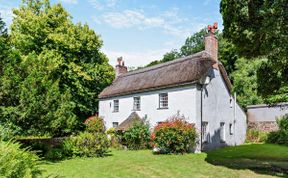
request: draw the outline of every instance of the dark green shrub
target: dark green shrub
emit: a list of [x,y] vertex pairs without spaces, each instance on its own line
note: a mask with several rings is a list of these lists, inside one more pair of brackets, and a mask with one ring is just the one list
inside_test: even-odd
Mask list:
[[93,116],[91,117],[89,117],[84,123],[86,126],[86,131],[90,132],[91,133],[100,133],[98,132],[104,133],[105,131],[105,125],[103,119],[101,117]]
[[9,177],[13,178],[16,177],[36,177],[42,174],[38,166],[39,164],[39,160],[38,156],[31,152],[26,149],[21,149],[19,143],[11,141],[6,142],[4,141],[0,141],[0,176]]
[[102,133],[95,133],[83,132],[78,135],[78,136],[70,138],[71,140],[71,144],[74,146],[68,145],[71,147],[66,147],[66,152],[72,152],[73,156],[88,157],[95,157],[104,156],[108,151],[109,145],[109,141],[106,134]]
[[4,123],[6,124],[0,123],[0,139],[5,140],[3,141],[7,141],[13,139],[15,135],[20,134],[20,128],[11,123]]
[[66,158],[65,153],[64,155],[63,149],[59,148],[53,148],[49,150],[45,155],[45,159],[52,160],[61,160],[65,158]]
[[264,132],[257,130],[252,129],[248,129],[246,135],[246,142],[257,143],[261,143],[266,141],[267,139],[268,134]]
[[277,125],[278,123],[279,130],[274,132],[269,133],[267,141],[268,143],[272,143],[288,145],[288,115],[286,115],[281,118],[277,120]]
[[192,150],[195,145],[195,141],[197,136],[196,131],[194,124],[191,124],[185,121],[184,117],[180,117],[177,115],[169,119],[165,122],[159,124],[154,128],[154,132],[152,133],[151,138],[154,142],[154,146],[159,149],[163,152],[168,153],[186,153],[192,151]]
[[149,125],[144,123],[136,123],[130,128],[126,131],[124,132],[123,137],[125,144],[126,145],[128,149],[135,150],[144,149],[148,148],[150,140],[150,136]]

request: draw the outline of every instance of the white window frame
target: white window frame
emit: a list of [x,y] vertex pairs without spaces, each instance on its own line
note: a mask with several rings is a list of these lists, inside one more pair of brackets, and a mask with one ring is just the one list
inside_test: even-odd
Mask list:
[[115,128],[119,125],[119,122],[112,122],[112,127]]
[[207,121],[203,121],[202,124],[202,142],[205,143],[209,143],[209,137],[208,139],[209,131],[209,123]]
[[233,135],[233,124],[231,123],[229,123],[229,134],[232,135]]
[[141,109],[141,97],[139,96],[137,97],[133,97],[133,110],[136,111],[140,111]]
[[224,142],[226,141],[225,134],[225,122],[220,122],[220,142],[226,143]]
[[119,112],[119,100],[113,100],[113,112]]
[[168,98],[168,93],[160,93],[159,96],[159,109],[168,109],[168,103],[169,105]]

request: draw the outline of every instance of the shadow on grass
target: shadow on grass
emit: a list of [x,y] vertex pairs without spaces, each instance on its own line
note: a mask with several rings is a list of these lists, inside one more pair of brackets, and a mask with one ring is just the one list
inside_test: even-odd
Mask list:
[[251,144],[249,145],[244,145],[233,147],[228,147],[221,149],[213,151],[207,152],[207,156],[205,160],[209,163],[215,165],[224,166],[228,168],[241,170],[242,169],[248,169],[260,174],[272,175],[282,177],[288,177],[288,147],[284,146],[268,144]]

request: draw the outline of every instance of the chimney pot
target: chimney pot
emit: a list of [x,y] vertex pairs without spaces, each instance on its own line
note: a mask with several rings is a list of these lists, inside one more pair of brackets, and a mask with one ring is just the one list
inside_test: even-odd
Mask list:
[[125,65],[122,57],[118,57],[117,60],[118,63],[115,68],[115,72],[116,78],[123,74],[127,73],[127,71],[128,71],[126,66]]
[[205,51],[209,54],[210,54],[211,57],[216,63],[212,65],[214,69],[218,69],[218,41],[216,36],[215,35],[215,31],[218,27],[218,24],[216,23],[215,22],[213,26],[209,25],[208,26],[208,33],[205,37]]

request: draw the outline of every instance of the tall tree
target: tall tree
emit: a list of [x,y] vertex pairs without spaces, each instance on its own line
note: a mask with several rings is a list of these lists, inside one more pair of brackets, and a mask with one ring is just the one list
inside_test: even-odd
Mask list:
[[232,73],[231,77],[233,80],[233,92],[236,92],[237,94],[238,103],[243,107],[246,108],[247,105],[250,105],[262,103],[263,101],[262,97],[258,95],[257,88],[258,88],[257,81],[257,70],[265,60],[263,59],[259,59],[251,61],[247,59],[243,58],[240,58],[236,61],[235,66],[236,70]]
[[180,48],[180,52],[181,56],[187,56],[201,51],[204,50],[205,46],[204,45],[204,40],[206,33],[207,35],[207,30],[204,28],[198,32],[194,33],[194,34],[187,38],[186,39],[184,45]]
[[1,16],[1,13],[0,15],[0,76],[2,73],[2,69],[4,61],[5,57],[6,59],[7,53],[8,48],[9,50],[8,43],[8,36],[7,29],[3,20]]
[[0,114],[2,119],[11,121],[21,128],[24,134],[34,134],[41,135],[46,134],[54,136],[66,135],[81,128],[83,120],[97,112],[98,101],[97,96],[104,88],[111,83],[114,78],[114,70],[108,63],[108,59],[100,50],[102,42],[99,36],[86,25],[78,24],[73,23],[70,16],[60,4],[50,5],[49,0],[24,0],[20,8],[13,10],[14,18],[11,27],[11,43],[16,56],[5,65],[4,75],[0,78],[3,83],[1,90],[5,91],[5,95],[1,98],[6,104],[0,108],[1,110]]
[[234,43],[240,55],[250,58],[260,57],[263,56],[269,58],[265,63],[264,61],[258,71],[258,92],[262,95],[266,102],[271,103],[288,101],[288,62],[287,58],[288,54],[288,5],[287,0],[249,0],[245,1],[239,0],[221,0],[221,9],[224,25],[224,36]]

